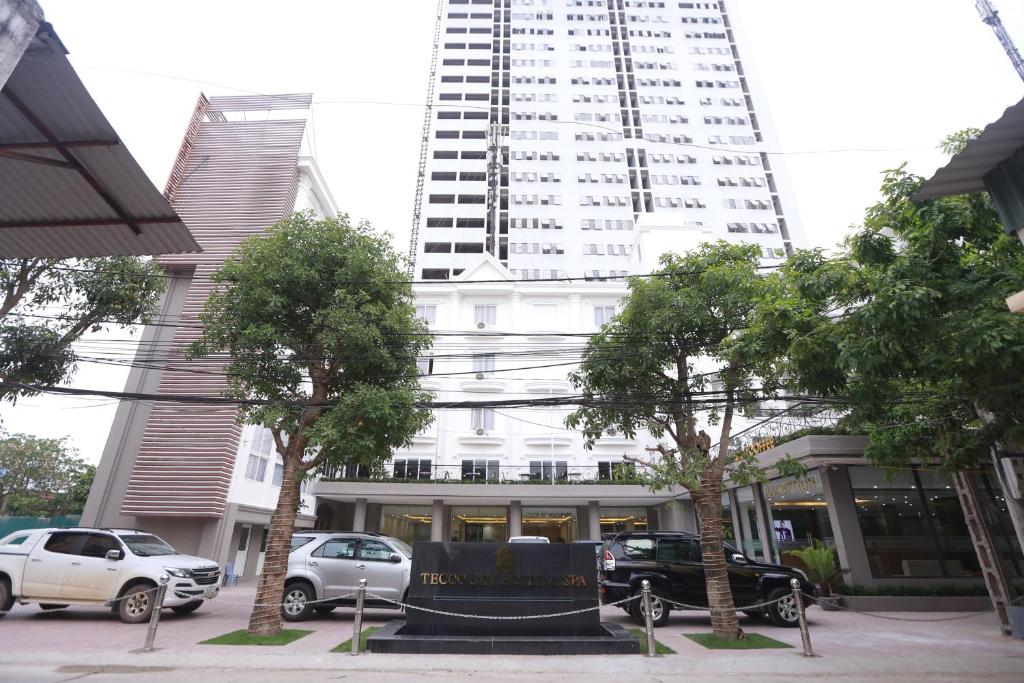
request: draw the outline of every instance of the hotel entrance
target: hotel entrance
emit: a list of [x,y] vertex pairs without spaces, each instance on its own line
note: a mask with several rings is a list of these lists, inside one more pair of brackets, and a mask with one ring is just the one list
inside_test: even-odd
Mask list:
[[575,508],[523,508],[522,534],[528,536],[542,536],[548,538],[551,543],[571,543],[577,540],[577,521]]
[[454,542],[504,542],[508,539],[507,524],[507,507],[462,507],[451,507],[451,532],[450,539]]

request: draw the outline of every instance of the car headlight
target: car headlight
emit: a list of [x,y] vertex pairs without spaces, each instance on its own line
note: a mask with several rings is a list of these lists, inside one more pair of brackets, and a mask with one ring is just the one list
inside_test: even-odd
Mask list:
[[164,571],[171,576],[179,578],[192,578],[192,571],[188,569],[182,568],[164,567]]

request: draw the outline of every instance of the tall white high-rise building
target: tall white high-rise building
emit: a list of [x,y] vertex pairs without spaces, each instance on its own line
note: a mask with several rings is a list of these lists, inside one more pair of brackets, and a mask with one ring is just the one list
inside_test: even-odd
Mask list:
[[453,278],[489,251],[519,279],[622,276],[629,273],[634,226],[648,221],[695,228],[707,238],[756,243],[767,261],[781,259],[802,242],[778,167],[777,147],[767,134],[764,112],[756,113],[757,92],[740,57],[735,18],[727,12],[725,2],[681,2],[630,0],[442,0],[423,156],[412,245],[416,279],[439,280]]

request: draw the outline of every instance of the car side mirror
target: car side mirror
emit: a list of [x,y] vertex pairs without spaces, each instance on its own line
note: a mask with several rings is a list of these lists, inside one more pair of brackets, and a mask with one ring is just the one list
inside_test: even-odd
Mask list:
[[730,558],[732,562],[739,564],[746,564],[747,560],[744,555],[737,553],[733,553]]
[[388,561],[393,563],[397,563],[401,562],[401,557],[397,553],[393,553],[388,556]]
[[124,551],[120,549],[111,549],[106,552],[105,559],[118,561],[124,559]]

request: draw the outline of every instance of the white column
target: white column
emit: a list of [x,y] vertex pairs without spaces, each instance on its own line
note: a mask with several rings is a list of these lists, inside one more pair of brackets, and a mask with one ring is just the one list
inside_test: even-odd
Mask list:
[[353,520],[353,531],[358,532],[364,532],[366,529],[367,505],[367,498],[356,498]]
[[588,501],[588,524],[589,540],[600,540],[600,506],[599,501]]
[[439,499],[433,500],[431,528],[431,541],[436,542],[442,542],[444,538],[445,510],[444,501]]
[[514,500],[509,503],[508,526],[508,533],[510,537],[522,535],[522,501]]

